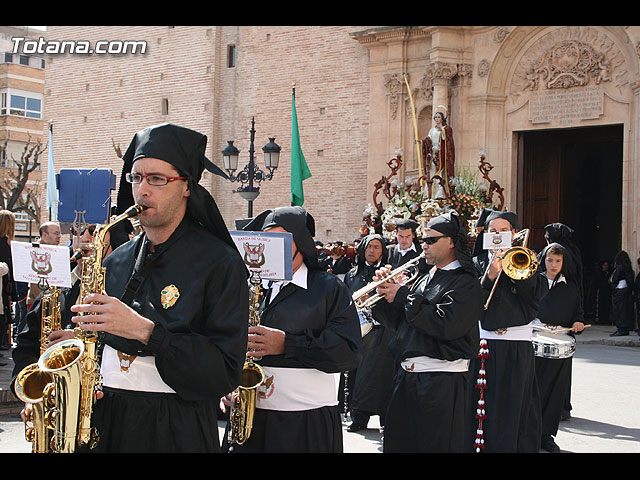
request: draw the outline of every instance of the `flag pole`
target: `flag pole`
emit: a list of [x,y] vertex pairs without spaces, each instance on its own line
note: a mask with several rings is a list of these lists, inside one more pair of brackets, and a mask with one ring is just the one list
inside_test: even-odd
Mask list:
[[[50,138],[49,144],[49,148],[52,148],[51,142],[53,135],[53,122],[52,118],[49,122],[49,140]],[[52,219],[51,214],[52,213],[51,208],[51,204],[49,204],[48,209],[49,217],[49,221],[53,220]],[[48,167],[49,169],[49,164]]]
[[[296,83],[294,82],[292,82],[292,98],[295,105],[295,89]],[[290,202],[290,206],[294,206],[293,198],[291,195]]]

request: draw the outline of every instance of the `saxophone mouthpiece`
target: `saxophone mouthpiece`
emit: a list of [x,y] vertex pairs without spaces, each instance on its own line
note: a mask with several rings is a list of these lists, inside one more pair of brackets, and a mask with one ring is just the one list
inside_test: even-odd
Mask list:
[[83,255],[82,251],[80,250],[76,250],[73,254],[70,259],[71,262],[76,261],[80,259]]
[[127,218],[134,217],[139,215],[145,210],[149,207],[144,205],[139,204],[135,204],[127,209],[124,214],[125,214]]

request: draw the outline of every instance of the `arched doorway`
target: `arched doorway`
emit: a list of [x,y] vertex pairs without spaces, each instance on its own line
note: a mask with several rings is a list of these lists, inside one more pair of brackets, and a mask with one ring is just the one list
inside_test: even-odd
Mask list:
[[529,247],[539,251],[546,244],[544,227],[550,223],[561,222],[574,229],[574,240],[581,250],[584,272],[585,310],[589,314],[590,286],[602,261],[611,261],[621,248],[622,238],[623,125],[518,132],[518,165],[521,187],[519,191],[520,217],[522,226],[532,229],[529,243]]

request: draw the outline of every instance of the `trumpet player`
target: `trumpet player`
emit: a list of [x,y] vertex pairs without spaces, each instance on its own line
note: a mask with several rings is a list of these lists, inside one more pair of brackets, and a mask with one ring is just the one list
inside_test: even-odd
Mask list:
[[[343,449],[341,420],[338,408],[338,386],[340,373],[355,368],[361,360],[361,337],[357,313],[349,291],[337,277],[324,271],[319,267],[313,239],[315,224],[313,217],[302,207],[292,206],[266,210],[250,221],[243,230],[256,231],[289,232],[293,237],[292,281],[274,283],[265,287],[260,325],[249,327],[248,353],[261,358],[257,363],[264,369],[265,379],[258,389],[251,436],[241,445],[233,446],[233,453],[341,453]],[[229,396],[221,400],[229,408]]]
[[[510,453],[538,453],[541,439],[541,415],[539,394],[535,374],[534,350],[531,342],[532,330],[531,323],[537,315],[539,299],[547,292],[543,277],[537,272],[527,278],[516,280],[506,275],[502,269],[502,251],[493,254],[485,250],[473,258],[480,278],[484,303],[491,296],[490,304],[478,315],[481,343],[470,365],[470,408],[467,414],[467,420],[465,445],[466,451]],[[513,212],[489,210],[480,216],[485,218],[484,232],[511,232],[515,238],[518,221],[517,215]]]
[[[477,322],[482,308],[481,291],[471,259],[466,233],[455,212],[448,212],[430,220],[424,233],[422,248],[428,265],[434,265],[429,272],[419,277],[410,288],[398,283],[382,283],[377,289],[387,300],[375,304],[372,310],[377,319],[396,330],[389,346],[394,359],[402,365],[394,379],[393,391],[386,416],[383,443],[384,453],[415,452],[463,452],[464,428],[464,414],[468,399],[467,372],[470,359],[476,354],[479,339]],[[380,269],[377,280],[384,279],[389,269]]]
[[[363,337],[363,360],[356,370],[349,372],[347,379],[351,381],[347,386],[349,394],[347,399],[352,423],[347,429],[351,432],[356,432],[366,428],[371,416],[378,415],[382,428],[392,388],[395,364],[388,347],[393,330],[384,326],[374,318],[370,318],[371,330]],[[352,294],[373,281],[376,270],[387,264],[387,257],[386,240],[380,234],[370,234],[363,238],[358,248],[358,264],[345,276],[345,283],[350,290]],[[368,315],[370,312],[362,311],[359,315]]]
[[144,231],[110,254],[104,263],[106,278],[103,293],[93,291],[72,307],[74,323],[84,330],[99,331],[103,346],[101,358],[102,397],[95,403],[92,422],[100,437],[94,452],[145,452],[160,453],[183,452],[220,452],[217,422],[219,398],[239,384],[244,361],[247,337],[249,294],[246,269],[213,198],[198,182],[205,168],[213,173],[222,172],[205,157],[207,137],[193,130],[171,124],[164,124],[143,129],[135,134],[123,158],[124,162],[117,203],[122,212],[134,203],[145,208],[139,218]]

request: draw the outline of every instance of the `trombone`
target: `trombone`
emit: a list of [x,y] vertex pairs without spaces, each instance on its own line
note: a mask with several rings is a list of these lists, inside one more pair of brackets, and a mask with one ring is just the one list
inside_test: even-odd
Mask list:
[[[521,280],[529,278],[536,273],[538,266],[538,262],[536,253],[526,247],[530,230],[524,229],[515,234],[512,241],[512,247],[507,250],[502,258],[502,271],[510,278],[516,280]],[[483,308],[487,310],[494,294],[497,285],[500,278],[499,274],[494,283],[489,296]],[[493,262],[499,252],[496,249],[481,279],[481,285],[484,281]]]
[[420,255],[410,260],[404,264],[391,271],[388,276],[380,280],[368,284],[353,293],[352,298],[358,310],[370,308],[381,299],[384,297],[378,293],[371,294],[377,287],[386,282],[399,283],[403,285],[407,285],[413,282],[420,274],[418,264],[425,256],[424,251]]

